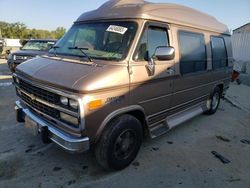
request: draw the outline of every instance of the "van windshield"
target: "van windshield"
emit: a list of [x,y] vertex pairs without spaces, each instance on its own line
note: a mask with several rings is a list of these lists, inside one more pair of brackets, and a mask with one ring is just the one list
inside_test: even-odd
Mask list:
[[[73,25],[70,30],[66,33],[64,37],[60,39],[53,49],[50,50],[50,53],[56,53],[57,55],[61,55],[83,57],[87,56],[92,59],[98,59],[118,61],[124,59],[134,38],[137,29],[137,25],[135,22],[127,21],[117,21],[113,22],[104,22],[82,23],[78,23]],[[84,51],[84,53],[81,52]]]

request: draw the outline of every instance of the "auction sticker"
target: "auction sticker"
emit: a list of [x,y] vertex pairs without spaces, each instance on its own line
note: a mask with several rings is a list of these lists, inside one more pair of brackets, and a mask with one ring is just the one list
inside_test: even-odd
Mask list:
[[106,31],[111,32],[122,34],[122,35],[126,33],[125,32],[129,29],[128,28],[120,26],[112,25],[110,25],[107,29]]

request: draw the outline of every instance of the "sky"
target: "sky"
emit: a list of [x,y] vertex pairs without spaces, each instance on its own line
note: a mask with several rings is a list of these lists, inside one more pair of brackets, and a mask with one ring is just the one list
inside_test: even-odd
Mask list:
[[[17,22],[21,22],[28,26],[28,28],[55,30],[58,26],[62,26],[68,29],[78,17],[84,12],[92,10],[97,8],[106,1],[98,0],[53,0],[0,0],[0,21],[3,21],[12,23]],[[231,31],[245,24],[250,22],[250,0],[181,0],[147,0],[151,2],[170,3],[174,3],[184,5],[198,10],[206,13],[215,17],[220,21],[228,26]]]

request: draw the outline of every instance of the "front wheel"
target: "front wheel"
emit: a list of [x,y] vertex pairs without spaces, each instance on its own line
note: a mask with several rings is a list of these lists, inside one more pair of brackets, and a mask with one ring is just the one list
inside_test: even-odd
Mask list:
[[215,113],[217,111],[220,101],[221,96],[221,92],[219,88],[217,87],[216,87],[213,92],[210,96],[210,97],[207,101],[207,106],[208,110],[204,113],[210,115]]
[[100,139],[95,148],[95,155],[97,160],[101,166],[108,170],[120,170],[128,166],[136,157],[141,145],[143,136],[142,126],[138,119],[130,115],[123,115],[110,122],[107,128],[103,133]]

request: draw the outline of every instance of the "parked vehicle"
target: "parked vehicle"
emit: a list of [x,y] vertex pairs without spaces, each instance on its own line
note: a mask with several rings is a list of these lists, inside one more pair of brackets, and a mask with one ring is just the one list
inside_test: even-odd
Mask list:
[[16,66],[26,61],[38,56],[46,54],[49,50],[56,42],[56,40],[52,39],[32,39],[25,43],[25,45],[18,51],[14,52],[9,55],[8,60],[8,65],[11,71],[14,72],[15,72],[15,70]]
[[193,117],[203,113],[212,114],[216,112],[222,97],[229,86],[232,69],[232,55],[230,35],[227,27],[212,17],[190,8],[173,4],[157,4],[149,3],[139,0],[113,0],[106,3],[96,10],[81,15],[62,39],[56,43],[47,56],[34,59],[24,64],[19,65],[14,76],[14,81],[20,101],[16,101],[17,122],[25,122],[26,127],[36,136],[39,132],[45,144],[52,141],[66,150],[72,152],[81,152],[94,148],[97,161],[106,169],[117,170],[122,169],[129,165],[136,157],[143,139],[147,136],[154,138],[163,134]]

